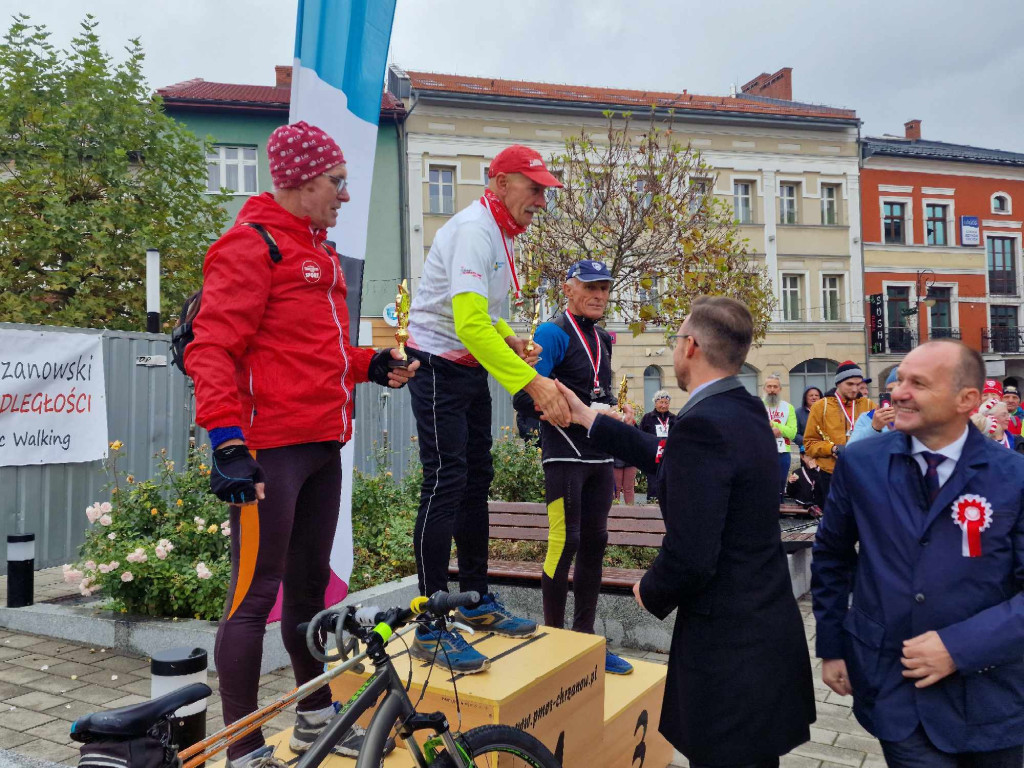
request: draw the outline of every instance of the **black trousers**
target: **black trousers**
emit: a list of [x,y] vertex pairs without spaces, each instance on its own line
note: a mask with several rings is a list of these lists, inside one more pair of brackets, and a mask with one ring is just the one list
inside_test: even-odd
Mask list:
[[[1021,768],[1024,764],[1024,747],[1019,746],[985,752],[961,753],[948,753],[940,751],[930,740],[921,725],[905,740],[897,742],[882,740],[881,744],[888,768]],[[1024,739],[1024,734],[1017,735]]]
[[416,421],[423,474],[419,508],[414,530],[414,548],[420,592],[426,596],[448,588],[447,571],[453,537],[457,546],[460,590],[487,593],[487,572],[489,525],[487,499],[493,472],[491,456],[491,401],[485,368],[465,366],[411,349],[408,354],[422,363],[409,386]]
[[542,576],[542,594],[545,625],[563,628],[568,588],[568,571],[575,557],[574,586],[574,616],[572,630],[593,634],[602,575],[602,562],[608,538],[607,521],[614,490],[613,463],[549,462],[544,464],[546,497],[549,525],[548,546]]

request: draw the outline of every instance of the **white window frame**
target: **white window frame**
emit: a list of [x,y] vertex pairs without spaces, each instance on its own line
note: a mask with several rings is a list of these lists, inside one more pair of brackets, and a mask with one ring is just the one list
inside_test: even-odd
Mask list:
[[[846,291],[846,277],[845,273],[839,272],[824,272],[819,274],[819,282],[821,301],[821,306],[820,317],[823,322],[842,322],[844,318],[844,310]],[[825,286],[826,280],[835,278],[837,281],[836,293],[837,299],[837,318],[828,318],[826,313],[827,303],[825,300]]]
[[[207,154],[206,159],[207,166],[216,163],[220,172],[220,186],[216,189],[212,190],[207,187],[206,192],[209,194],[218,193],[225,188],[230,190],[229,194],[248,197],[259,194],[259,156],[258,147],[254,145],[217,144],[213,146],[213,151]],[[255,168],[255,188],[251,191],[244,191],[240,189],[232,189],[226,184],[228,166],[236,166],[238,173],[238,179],[240,186],[244,187],[244,176],[245,168],[250,167]],[[233,149],[238,150],[238,157],[234,160],[226,159],[224,150]],[[254,154],[253,160],[242,159],[242,150],[252,150]],[[209,169],[207,175],[207,185],[209,182]]]
[[[779,219],[778,223],[783,226],[800,224],[800,213],[801,183],[796,181],[788,180],[780,180],[778,184],[779,215]],[[785,209],[785,203],[792,201],[792,221],[784,221]],[[782,191],[784,187],[790,187],[794,190],[792,198],[783,197]]]
[[[921,204],[923,244],[928,247],[949,247],[958,245],[958,234],[954,225],[956,220],[954,206],[954,200],[951,198],[922,198]],[[943,205],[946,209],[946,219],[947,241],[944,245],[936,245],[928,246],[927,239],[927,224],[928,220],[927,209],[928,205]]]
[[[841,211],[842,189],[840,184],[831,182],[820,182],[819,188],[820,194],[820,201],[821,223],[824,226],[841,226],[842,222]],[[826,190],[831,190],[835,195],[831,201],[834,205],[834,221],[830,223],[826,221]]]
[[[807,312],[806,289],[808,278],[808,271],[780,271],[780,282],[779,293],[781,301],[781,318],[783,322],[805,322],[810,319]],[[786,294],[787,291],[786,284],[786,278],[797,278],[798,292],[798,308],[800,317],[796,318],[786,318],[787,309]]]
[[[735,220],[741,224],[750,225],[755,224],[754,215],[754,203],[756,195],[756,182],[751,179],[735,179],[732,181],[733,189],[732,200],[733,204]],[[748,186],[749,190],[749,194],[747,198],[749,202],[748,213],[748,221],[743,221],[738,214],[737,200],[740,196],[737,193],[737,185],[744,184]]]
[[[459,182],[458,166],[441,163],[430,163],[426,171],[428,198],[428,214],[449,216],[454,215],[457,204],[457,187]],[[447,171],[452,172],[451,191],[451,211],[444,210],[444,190],[447,185],[440,179],[436,182],[432,181],[430,177],[434,169],[440,172]],[[439,190],[438,198],[441,210],[433,210],[433,200],[430,188],[436,183]]]
[[[990,210],[992,214],[999,215],[1012,215],[1012,198],[1009,193],[1001,191],[997,191],[990,196]],[[997,197],[1001,197],[1006,200],[1007,206],[1006,210],[996,210],[995,205],[995,201]]]
[[[959,282],[954,281],[952,282],[933,282],[930,287],[937,288],[950,288],[950,316],[951,328],[956,329],[960,329],[959,313]],[[922,307],[927,314],[928,320],[928,327],[929,341],[932,337],[932,328],[930,310],[931,308]],[[920,339],[918,343],[922,343]]]
[[879,198],[879,214],[880,218],[879,243],[886,245],[902,245],[897,243],[887,243],[885,240],[885,233],[884,229],[885,221],[884,206],[888,203],[904,204],[905,218],[905,236],[903,245],[914,245],[914,221],[913,198],[906,197],[883,196]]
[[[1024,253],[1021,248],[1024,244],[1024,234],[1017,232],[1006,232],[1001,230],[983,231],[982,246],[985,254],[984,271],[986,283],[986,295],[991,303],[1020,305],[1023,297],[1022,288],[1024,288],[1024,275],[1021,274],[1024,267]],[[1015,261],[1016,295],[992,294],[989,283],[989,270],[987,264],[988,242],[991,238],[1010,239],[1015,240]],[[1024,312],[1021,317],[1024,319]]]
[[[909,307],[917,307],[917,294],[915,281],[891,281],[883,280],[881,292],[883,297],[883,325],[885,329],[885,354],[906,354],[902,352],[891,352],[889,345],[890,339],[888,321],[888,287],[908,287]],[[916,315],[912,315],[908,319],[907,327],[919,333],[919,325]],[[920,344],[920,335],[918,335],[918,344]]]
[[[687,190],[696,187],[701,188],[704,194],[713,198],[714,194],[715,182],[713,177],[693,175],[687,178]],[[698,207],[695,203],[694,198],[691,196],[689,207],[689,212],[691,216],[697,213]]]

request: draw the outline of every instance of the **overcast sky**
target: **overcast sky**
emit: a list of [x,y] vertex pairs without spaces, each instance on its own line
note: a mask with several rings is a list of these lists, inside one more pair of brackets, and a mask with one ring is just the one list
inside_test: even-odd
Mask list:
[[[398,0],[390,60],[408,69],[575,84],[727,95],[730,86],[785,66],[794,68],[794,99],[856,109],[867,135],[901,134],[906,119],[922,118],[924,138],[1024,152],[1024,4],[1019,0],[801,0],[762,2],[734,0],[519,0],[515,2],[484,2],[480,0]],[[292,63],[296,0],[0,0],[5,30],[13,13],[27,13],[52,31],[54,44],[66,46],[87,11],[100,21],[99,33],[108,51],[116,56],[131,37],[140,37],[147,57],[146,74],[151,86],[160,87],[191,78],[234,83],[273,84],[274,65]]]

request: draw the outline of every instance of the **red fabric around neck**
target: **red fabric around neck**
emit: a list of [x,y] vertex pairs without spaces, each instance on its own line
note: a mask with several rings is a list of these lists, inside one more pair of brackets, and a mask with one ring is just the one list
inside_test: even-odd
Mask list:
[[506,235],[513,238],[526,231],[526,227],[519,224],[514,218],[511,213],[500,199],[492,190],[488,188],[481,199],[481,204],[488,205],[496,222]]

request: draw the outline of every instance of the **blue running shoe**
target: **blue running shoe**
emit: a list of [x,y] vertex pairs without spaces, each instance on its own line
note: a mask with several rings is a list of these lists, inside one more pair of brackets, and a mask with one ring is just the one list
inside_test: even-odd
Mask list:
[[417,628],[409,650],[410,656],[428,662],[433,661],[455,673],[470,674],[486,670],[490,665],[490,660],[475,649],[456,632],[435,629],[429,631]]
[[620,675],[630,674],[633,670],[633,666],[623,658],[614,654],[606,649],[606,656],[605,667],[606,673]]
[[476,630],[517,638],[527,638],[536,634],[538,630],[537,622],[515,616],[499,601],[497,593],[487,593],[482,598],[477,608],[460,607],[455,614],[455,620],[462,622]]

